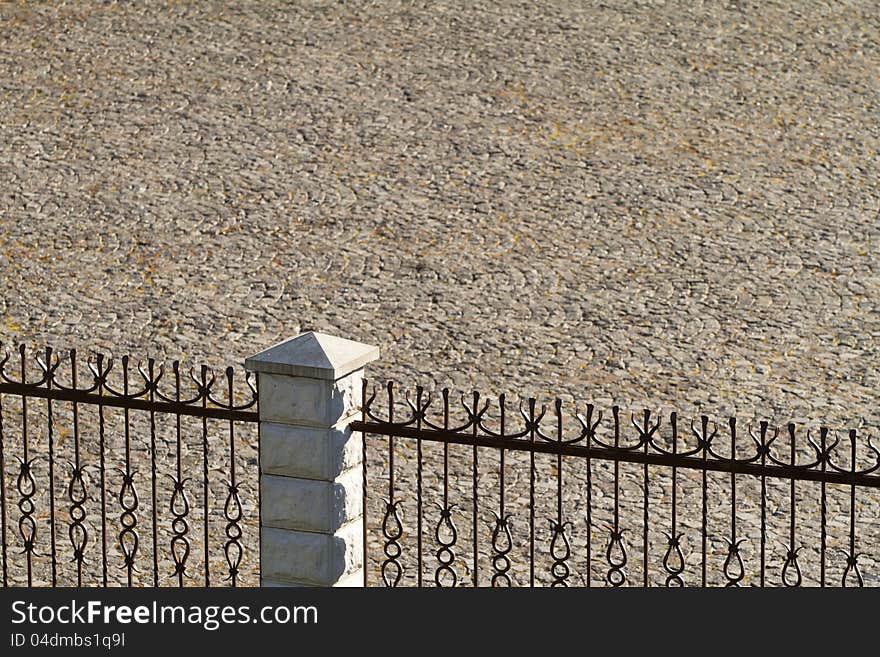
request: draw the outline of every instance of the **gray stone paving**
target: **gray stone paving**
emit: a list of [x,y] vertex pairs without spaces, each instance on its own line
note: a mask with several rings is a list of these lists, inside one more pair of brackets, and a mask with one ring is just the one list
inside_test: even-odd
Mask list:
[[589,401],[784,421],[811,419],[836,425],[876,425],[880,321],[877,72],[880,68],[880,20],[870,2],[390,3],[313,3],[0,5],[0,337],[6,341],[233,363],[307,327],[380,346],[382,355],[370,374],[398,382]]

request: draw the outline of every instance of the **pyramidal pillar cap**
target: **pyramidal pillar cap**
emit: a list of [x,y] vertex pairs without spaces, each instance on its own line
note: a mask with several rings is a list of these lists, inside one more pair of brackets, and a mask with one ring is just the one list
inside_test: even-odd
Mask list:
[[278,343],[246,359],[245,368],[250,371],[327,380],[337,380],[361,368],[366,364],[378,358],[379,354],[378,347],[313,331],[309,331]]

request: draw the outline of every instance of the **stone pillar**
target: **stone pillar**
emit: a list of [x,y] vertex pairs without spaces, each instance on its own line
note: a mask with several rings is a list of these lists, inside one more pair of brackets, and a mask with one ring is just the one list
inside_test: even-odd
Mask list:
[[363,581],[363,535],[362,444],[360,434],[353,434],[348,425],[359,413],[364,365],[379,357],[377,347],[314,332],[305,332],[246,359],[245,368],[258,373],[261,518],[261,586],[361,586]]

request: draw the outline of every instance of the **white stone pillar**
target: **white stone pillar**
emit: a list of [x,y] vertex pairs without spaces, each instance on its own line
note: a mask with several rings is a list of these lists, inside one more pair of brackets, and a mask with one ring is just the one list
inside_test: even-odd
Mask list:
[[314,332],[305,332],[246,359],[245,368],[258,373],[261,517],[261,586],[361,586],[363,581],[363,535],[362,444],[360,434],[353,434],[348,425],[359,413],[364,365],[379,357],[377,347]]

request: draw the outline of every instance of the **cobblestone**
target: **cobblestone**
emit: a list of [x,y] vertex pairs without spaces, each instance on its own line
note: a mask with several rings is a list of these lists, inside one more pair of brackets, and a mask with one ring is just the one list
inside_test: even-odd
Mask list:
[[209,362],[225,367],[307,327],[376,345],[382,350],[369,375],[413,385],[570,399],[771,420],[811,419],[835,426],[877,425],[880,210],[876,72],[880,66],[880,23],[870,3],[519,2],[462,4],[389,1],[378,3],[141,3],[0,5],[0,277],[0,339]]

